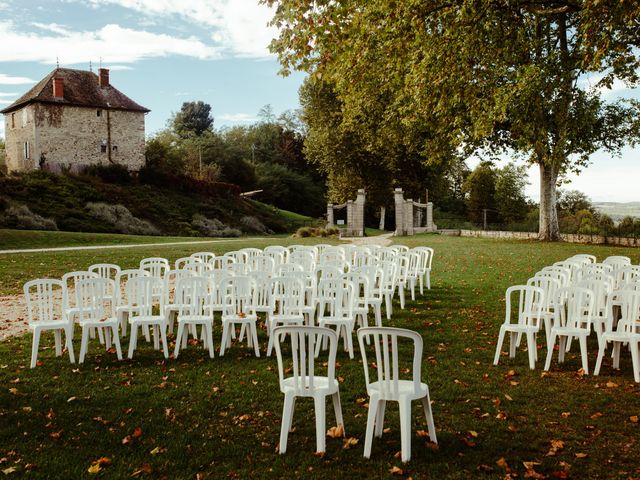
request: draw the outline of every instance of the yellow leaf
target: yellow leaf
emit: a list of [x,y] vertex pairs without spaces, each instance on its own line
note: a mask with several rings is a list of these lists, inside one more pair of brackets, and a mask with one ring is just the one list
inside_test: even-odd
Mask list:
[[609,388],[617,388],[619,385],[611,381],[610,381],[606,383],[606,387]]
[[357,438],[353,437],[348,437],[350,438],[345,438],[343,441],[343,449],[349,449],[353,446],[357,444],[359,441]]
[[475,438],[479,437],[478,436],[478,433],[475,431],[469,431],[469,435]]
[[18,470],[14,467],[9,467],[7,468],[2,470],[2,472],[4,475],[8,475],[17,471]]
[[634,415],[629,417],[630,422],[634,423],[638,423],[639,419],[640,418],[636,415]]
[[416,433],[418,437],[428,437],[429,435],[428,431],[422,430],[417,430]]
[[102,468],[99,464],[95,463],[97,464],[93,464],[88,468],[87,472],[91,474],[95,474],[99,473],[102,469]]
[[96,464],[102,466],[110,465],[111,463],[111,459],[107,457],[101,457],[96,460],[92,462],[92,464]]
[[576,458],[581,459],[588,457],[588,454],[584,453],[576,453],[575,456]]
[[393,467],[389,469],[389,471],[391,474],[398,475],[403,475],[403,473],[404,473],[402,469],[396,466],[393,466]]
[[339,426],[332,427],[327,431],[326,435],[331,438],[339,438],[344,436],[344,429],[342,425],[337,425]]
[[506,469],[508,469],[509,468],[507,463],[504,457],[502,457],[496,461],[496,464],[500,467]]
[[165,452],[166,450],[166,448],[160,447],[156,447],[150,451],[150,454],[153,455],[157,455]]

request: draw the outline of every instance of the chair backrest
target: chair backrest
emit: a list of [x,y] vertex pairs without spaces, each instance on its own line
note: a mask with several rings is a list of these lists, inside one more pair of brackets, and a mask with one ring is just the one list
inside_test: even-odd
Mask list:
[[158,257],[150,257],[144,259],[140,261],[139,267],[143,270],[148,271],[151,276],[159,279],[163,279],[166,272],[170,269],[170,265],[167,259]]
[[[284,391],[285,380],[292,379],[290,383],[293,387],[295,395],[310,396],[317,386],[316,377],[318,376],[316,372],[320,369],[325,374],[321,376],[328,379],[328,385],[332,386],[335,381],[335,369],[337,345],[337,335],[333,329],[307,326],[280,326],[273,329],[274,340],[278,365],[280,388]],[[291,362],[291,367],[285,362],[282,349],[283,339],[288,335],[290,340]],[[328,358],[315,357],[316,345],[322,344],[326,339],[329,345]],[[326,381],[319,384],[326,386]]]
[[607,300],[613,289],[613,277],[609,275],[595,274],[591,276],[585,277],[576,285],[590,290],[593,294],[593,314],[603,316],[606,312]]
[[616,270],[631,265],[631,261],[629,257],[625,256],[608,256],[602,263],[612,266],[614,270]]
[[354,309],[356,305],[355,286],[341,277],[339,278],[328,278],[319,281],[317,289],[317,299],[319,306],[318,311],[319,319],[330,317],[334,319],[352,320],[354,317]]
[[245,253],[247,256],[247,260],[251,258],[252,257],[259,256],[263,255],[263,251],[261,249],[250,247],[246,247],[248,248],[243,248],[239,251]]
[[[134,276],[129,279],[126,284],[126,289],[129,305],[136,308],[131,312],[135,316],[153,316],[154,297],[157,291],[162,291],[163,287],[163,280],[153,276]],[[164,304],[164,297],[161,297],[160,310],[162,316]]]
[[175,270],[179,270],[186,269],[193,271],[196,273],[204,273],[204,271],[208,269],[207,267],[208,265],[199,257],[189,256],[191,257],[183,257],[179,258],[174,262],[174,266]]
[[225,269],[231,264],[236,263],[235,257],[230,255],[225,254],[221,256],[215,257],[211,263],[212,270],[216,270]]
[[198,252],[191,254],[191,257],[194,258],[201,260],[204,264],[210,267],[212,267],[213,261],[216,257],[215,253],[211,252]]
[[137,269],[126,269],[120,271],[116,277],[115,281],[116,297],[116,306],[122,306],[128,304],[128,298],[126,286],[127,283],[130,278],[142,276],[150,276],[149,272],[143,270]]
[[286,277],[277,277],[271,279],[269,289],[271,293],[270,301],[274,314],[289,315],[297,315],[302,316],[305,305],[305,296],[306,292],[304,283],[300,278]]
[[250,256],[247,265],[248,273],[261,272],[266,273],[270,275],[274,273],[276,264],[275,259],[267,255],[259,254],[261,255],[256,255]]
[[616,288],[620,288],[620,285],[630,282],[634,282],[640,280],[640,266],[636,265],[629,265],[618,269],[614,272],[615,278],[615,282]]
[[285,247],[276,245],[271,245],[273,246],[268,246],[264,248],[263,253],[264,255],[274,259],[276,267],[287,262],[288,251]]
[[255,282],[248,276],[237,275],[237,276],[223,278],[220,284],[219,290],[222,300],[222,312],[224,316],[235,316],[239,314],[255,314]]
[[27,319],[28,323],[33,323],[41,321],[66,321],[67,319],[64,313],[63,305],[68,302],[61,301],[67,293],[64,283],[60,280],[50,279],[35,279],[25,283],[23,287],[24,296],[27,309]]
[[113,292],[115,283],[114,280],[106,278],[86,278],[78,281],[75,293],[75,301],[79,320],[90,320],[97,321],[101,319],[112,315],[113,312],[107,312],[106,307],[107,300],[111,292]]
[[595,255],[587,254],[577,254],[570,257],[570,259],[583,260],[586,262],[591,263],[596,263],[597,259]]
[[544,291],[544,296],[542,302],[542,312],[547,313],[552,306],[553,299],[555,298],[557,290],[562,287],[560,280],[551,276],[535,274],[537,275],[527,280],[527,286],[531,286],[540,288]]
[[237,250],[239,251],[234,251],[226,252],[225,255],[234,258],[237,263],[241,263],[246,264],[246,261],[247,263],[250,254],[242,250]]
[[206,308],[210,302],[209,287],[209,279],[201,276],[188,276],[177,279],[175,290],[175,303],[179,305],[178,310],[180,316],[199,316],[201,317],[206,315]]
[[344,270],[334,265],[319,265],[315,272],[319,282],[324,279],[335,278],[339,278],[344,274]]
[[98,274],[94,272],[84,271],[75,271],[73,272],[68,272],[62,276],[62,282],[64,286],[66,294],[63,297],[64,303],[64,308],[68,309],[75,306],[76,297],[72,292],[72,290],[76,290],[80,281],[89,278],[98,278]]
[[583,278],[591,276],[595,274],[613,274],[613,266],[606,264],[586,263],[583,267],[578,270],[576,279],[580,282]]
[[[366,386],[369,393],[371,383],[376,383],[382,400],[398,400],[400,392],[400,380],[404,380],[403,375],[409,376],[413,385],[413,391],[417,393],[421,387],[421,373],[423,342],[422,338],[417,332],[406,329],[387,327],[367,327],[359,329],[357,333],[363,362]],[[412,342],[413,350],[412,360],[407,368],[402,368],[398,340]],[[372,349],[375,353],[375,359],[369,358],[366,353]],[[371,345],[367,348],[367,336]],[[370,377],[370,369],[376,371]],[[374,361],[376,368],[371,368]]]
[[594,307],[594,295],[592,291],[582,287],[573,286],[560,288],[556,293],[555,305],[554,309],[556,324],[565,327],[577,329],[589,330]]
[[368,286],[369,298],[380,297],[380,284],[382,279],[383,273],[381,269],[374,265],[370,265],[372,266],[361,267],[353,270],[351,273],[358,273],[365,276],[368,281]]
[[367,299],[371,298],[371,292],[369,280],[366,274],[360,271],[354,271],[343,274],[342,278],[345,282],[349,282],[353,284],[356,304],[363,306],[369,305]]
[[553,266],[564,268],[570,272],[570,285],[578,280],[578,273],[585,263],[578,261],[565,260],[565,261],[554,262]]
[[275,270],[275,275],[278,276],[286,275],[291,272],[304,272],[303,266],[296,263],[288,263],[286,264],[282,264],[277,266]]
[[116,277],[121,270],[119,266],[115,264],[103,263],[91,265],[87,271],[96,273],[100,278],[105,278],[115,280]]
[[609,296],[607,317],[605,325],[605,331],[610,332],[614,331],[614,305],[618,307],[620,316],[615,328],[617,332],[626,333],[640,333],[640,290],[624,289],[615,291]]
[[383,290],[389,290],[395,288],[397,280],[398,264],[394,261],[379,261],[379,266],[382,271],[382,276],[380,284]]
[[307,272],[311,272],[315,270],[316,266],[316,259],[313,251],[305,249],[297,249],[290,252],[289,257],[289,264],[296,264],[302,266],[303,270]]
[[164,305],[168,305],[172,302],[179,303],[175,300],[175,296],[177,284],[180,279],[185,278],[193,277],[198,274],[192,270],[183,268],[181,269],[168,270],[165,274],[163,281],[164,285],[163,291],[164,295]]
[[258,308],[270,307],[272,303],[272,289],[271,276],[269,273],[260,271],[250,272],[249,276],[253,280],[254,296],[254,306]]
[[[545,299],[545,293],[543,289],[539,287],[531,285],[517,285],[507,288],[505,296],[506,309],[505,310],[505,324],[517,323],[519,325],[539,328],[539,322],[542,316],[542,309]],[[513,316],[514,306],[517,304],[517,315],[514,322]],[[514,296],[517,296],[517,303],[512,300]]]
[[540,271],[536,273],[536,276],[551,276],[558,279],[561,283],[561,287],[566,287],[570,285],[571,279],[571,270],[560,266],[548,266],[541,269]]

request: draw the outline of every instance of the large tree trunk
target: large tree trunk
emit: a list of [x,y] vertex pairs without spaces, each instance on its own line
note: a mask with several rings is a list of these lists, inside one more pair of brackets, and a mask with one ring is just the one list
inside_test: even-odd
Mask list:
[[549,241],[557,241],[561,240],[557,214],[556,201],[556,188],[558,173],[558,167],[552,164],[548,165],[541,161],[540,166],[540,198],[539,221],[539,239]]

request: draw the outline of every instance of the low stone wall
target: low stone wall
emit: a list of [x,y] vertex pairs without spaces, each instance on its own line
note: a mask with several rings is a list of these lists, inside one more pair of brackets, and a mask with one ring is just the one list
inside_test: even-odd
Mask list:
[[[632,237],[616,237],[596,235],[568,234],[561,234],[562,240],[569,243],[590,244],[601,244],[625,246],[640,246],[640,239]],[[535,240],[539,237],[537,232],[494,231],[474,230],[459,230],[459,235],[465,237],[472,237],[502,239],[529,240]]]

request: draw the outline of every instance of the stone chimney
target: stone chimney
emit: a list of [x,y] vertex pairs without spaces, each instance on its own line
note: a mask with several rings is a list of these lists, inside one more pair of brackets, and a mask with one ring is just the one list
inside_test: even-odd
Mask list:
[[64,96],[64,83],[63,78],[58,77],[54,77],[53,80],[53,97],[56,98],[63,98]]
[[98,76],[99,86],[103,88],[107,87],[110,85],[109,80],[109,69],[101,68],[100,67]]

